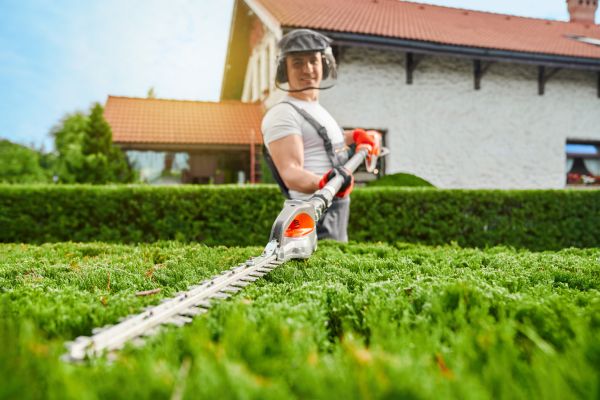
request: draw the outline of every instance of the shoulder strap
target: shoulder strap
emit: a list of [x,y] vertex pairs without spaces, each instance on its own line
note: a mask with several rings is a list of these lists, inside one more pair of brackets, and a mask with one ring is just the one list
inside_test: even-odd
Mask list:
[[271,172],[273,177],[278,185],[282,193],[287,199],[291,199],[289,192],[289,188],[285,184],[278,171],[272,159],[268,150],[267,146],[263,144],[263,155],[266,163]]
[[307,111],[288,101],[284,101],[280,103],[289,104],[317,131],[318,135],[322,138],[326,152],[333,166],[336,167],[340,165],[338,160],[333,149],[333,146],[327,132],[326,128],[319,123],[315,118],[310,115]]

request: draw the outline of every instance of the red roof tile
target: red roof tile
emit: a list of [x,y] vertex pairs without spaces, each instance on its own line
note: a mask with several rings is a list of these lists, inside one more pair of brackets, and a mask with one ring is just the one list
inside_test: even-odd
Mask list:
[[208,144],[250,144],[252,129],[255,133],[255,144],[263,143],[260,127],[264,110],[261,104],[250,104],[237,101],[208,102],[135,98],[108,96],[104,112],[105,118],[111,126],[114,143]]
[[253,0],[259,3],[284,27],[301,27],[321,30],[353,33],[462,46],[523,52],[590,58],[600,58],[600,46],[583,43],[567,38],[566,35],[578,35],[600,39],[600,25],[588,25],[558,21],[522,17],[445,7],[394,0]]

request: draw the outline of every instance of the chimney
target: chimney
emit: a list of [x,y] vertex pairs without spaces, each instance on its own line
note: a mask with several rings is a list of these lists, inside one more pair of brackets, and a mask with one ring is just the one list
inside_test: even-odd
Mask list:
[[595,24],[595,14],[598,7],[598,0],[566,0],[570,17],[570,22],[584,23],[589,24]]

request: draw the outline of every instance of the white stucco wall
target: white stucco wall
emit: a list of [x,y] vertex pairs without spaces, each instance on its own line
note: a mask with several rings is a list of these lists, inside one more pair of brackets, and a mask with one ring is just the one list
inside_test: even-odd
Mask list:
[[360,126],[387,130],[387,146],[393,151],[387,162],[386,173],[407,172],[415,174],[442,188],[563,188],[565,184],[565,143],[567,139],[600,140],[600,100],[597,96],[596,74],[583,71],[561,70],[547,82],[545,95],[538,96],[537,67],[502,63],[493,64],[482,79],[481,90],[473,90],[473,61],[449,57],[427,56],[420,63],[413,76],[413,85],[406,85],[404,53],[362,48],[350,48],[345,52],[341,61],[338,84],[334,89],[322,92],[321,101],[343,127]]

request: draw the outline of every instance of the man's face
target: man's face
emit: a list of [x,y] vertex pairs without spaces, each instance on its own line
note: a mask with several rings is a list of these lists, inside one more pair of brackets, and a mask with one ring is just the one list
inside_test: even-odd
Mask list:
[[295,53],[286,57],[286,61],[289,85],[291,90],[299,90],[310,87],[318,88],[322,79],[322,57],[320,52],[309,52],[305,53]]

